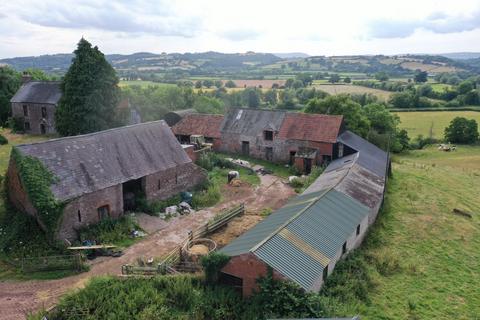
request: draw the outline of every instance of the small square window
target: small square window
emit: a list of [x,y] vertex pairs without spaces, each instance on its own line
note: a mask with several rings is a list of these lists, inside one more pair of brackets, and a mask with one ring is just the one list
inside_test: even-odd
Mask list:
[[360,233],[361,229],[361,225],[359,224],[356,229],[356,235],[358,236]]
[[30,130],[30,123],[29,122],[25,122],[24,125],[25,130]]
[[110,215],[109,205],[105,205],[103,206],[102,206],[97,209],[99,218],[101,220],[107,219]]
[[264,136],[265,140],[270,141],[274,140],[273,139],[273,131],[266,130],[268,131],[264,131]]

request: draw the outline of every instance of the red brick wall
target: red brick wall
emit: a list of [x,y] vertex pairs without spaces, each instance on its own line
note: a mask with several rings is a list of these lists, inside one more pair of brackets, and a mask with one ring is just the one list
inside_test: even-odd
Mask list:
[[[259,289],[256,280],[259,278],[267,275],[268,269],[267,265],[253,254],[251,253],[248,253],[233,257],[232,257],[225,267],[222,270],[222,272],[243,279],[243,284],[242,293],[244,297],[248,297],[252,294],[254,290]],[[275,279],[285,279],[282,275],[274,271],[273,275]]]

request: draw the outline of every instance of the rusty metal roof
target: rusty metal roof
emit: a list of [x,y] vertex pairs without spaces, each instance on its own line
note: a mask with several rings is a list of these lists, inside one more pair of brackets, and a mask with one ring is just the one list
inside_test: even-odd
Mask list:
[[191,161],[165,122],[161,120],[102,131],[84,135],[55,139],[38,143],[19,145],[15,147],[23,154],[37,158],[56,176],[58,181],[51,186],[52,191],[58,200],[67,200],[131,180],[140,178],[153,173],[180,165],[190,163]]
[[332,115],[297,113],[287,113],[280,129],[278,136],[279,138],[297,140],[334,143],[336,142],[342,125],[343,117],[344,116]]
[[52,104],[57,105],[62,95],[60,86],[60,82],[54,81],[29,81],[21,86],[14,96],[11,98],[10,102],[15,103],[29,103],[48,104]]
[[206,137],[215,138],[220,138],[220,128],[224,118],[224,116],[222,115],[204,114],[187,114],[177,123],[172,127],[172,131],[173,131],[175,135],[202,135]]

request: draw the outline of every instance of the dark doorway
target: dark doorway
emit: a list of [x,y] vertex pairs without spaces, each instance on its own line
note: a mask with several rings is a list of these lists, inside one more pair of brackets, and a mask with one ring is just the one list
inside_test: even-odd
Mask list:
[[223,285],[229,286],[231,287],[240,294],[242,294],[243,284],[243,279],[240,278],[226,273],[220,272],[219,279],[219,283]]
[[46,134],[46,125],[42,123],[41,125],[40,123],[40,128],[41,134]]
[[296,151],[290,151],[290,155],[289,162],[290,165],[294,165],[295,161],[295,159]]
[[131,180],[126,182],[122,184],[123,192],[123,203],[124,211],[131,211],[136,209],[137,203],[137,199],[145,196],[143,178],[139,178],[141,179]]
[[248,157],[249,153],[249,142],[247,141],[242,141],[242,153],[243,155],[247,155]]
[[312,159],[306,158],[304,158],[304,170],[305,174],[309,174],[311,173],[312,165]]
[[273,161],[273,148],[271,147],[266,147],[265,152],[265,156],[267,161]]

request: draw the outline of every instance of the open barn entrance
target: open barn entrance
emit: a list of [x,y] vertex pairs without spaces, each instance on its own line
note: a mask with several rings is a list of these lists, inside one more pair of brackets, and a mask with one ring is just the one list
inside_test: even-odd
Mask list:
[[130,180],[122,184],[123,194],[123,207],[124,211],[130,211],[135,210],[139,198],[145,197],[144,180],[146,178],[138,178],[140,179]]

